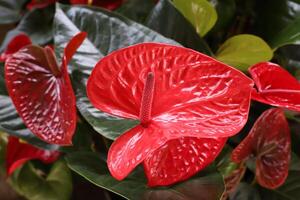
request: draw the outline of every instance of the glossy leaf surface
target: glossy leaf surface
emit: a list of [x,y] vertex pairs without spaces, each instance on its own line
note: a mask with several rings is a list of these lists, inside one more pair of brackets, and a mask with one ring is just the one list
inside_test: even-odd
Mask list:
[[273,108],[266,111],[261,115],[255,123],[247,137],[235,148],[232,154],[232,160],[236,162],[240,162],[248,158],[252,155],[256,157],[256,178],[259,184],[264,187],[271,189],[276,188],[283,184],[286,179],[288,175],[288,170],[290,159],[291,152],[290,135],[289,127],[282,110],[277,108]]
[[70,200],[72,193],[72,175],[70,170],[67,166],[63,161],[57,161],[51,168],[49,174],[45,174],[43,177],[39,172],[39,170],[33,167],[30,163],[26,164],[18,171],[11,176],[10,181],[11,184],[16,191],[27,199],[30,200],[39,200],[43,199],[56,200]]
[[221,61],[225,63],[236,67],[241,70],[247,70],[248,67],[259,62],[265,61],[269,61],[273,57],[273,53],[271,49],[265,41],[258,37],[254,35],[244,34],[240,34],[242,35],[237,35],[230,38],[224,42],[218,50],[216,54],[216,58]]
[[14,171],[28,161],[31,160],[37,159],[47,164],[49,164],[57,160],[59,156],[60,155],[58,151],[52,151],[40,149],[19,140],[18,138],[10,136],[8,142],[6,152],[6,164],[7,176],[11,175]]
[[[238,71],[209,57],[189,49],[169,45],[153,43],[144,43],[116,51],[100,60],[92,72],[87,85],[87,93],[94,106],[100,110],[119,117],[137,119],[141,121],[140,125],[128,131],[117,139],[110,148],[108,156],[108,166],[113,176],[120,180],[126,177],[130,171],[157,149],[169,140],[188,136],[199,137],[226,137],[236,134],[244,125],[247,120],[252,82],[245,75]],[[153,75],[153,90],[147,91],[147,84],[150,71]],[[143,116],[147,115],[143,110],[144,106],[149,109],[149,123],[143,121]],[[153,102],[143,105],[143,98],[148,98],[147,95],[153,95]],[[212,158],[208,158],[205,162],[210,162]],[[194,163],[190,165],[198,165]]]
[[26,46],[9,58],[5,64],[5,78],[9,93],[19,114],[28,128],[36,135],[43,140],[52,144],[67,145],[71,144],[76,125],[76,115],[75,98],[69,78],[66,66],[72,55],[81,43],[85,36],[82,34],[77,34],[70,42],[65,50],[63,62],[59,69],[54,56],[53,50],[49,48],[43,48],[36,46]]
[[0,3],[0,24],[7,24],[14,23],[19,21],[21,17],[22,8],[26,2],[26,0],[2,0]]
[[10,135],[15,136],[33,145],[46,149],[53,150],[59,148],[55,145],[51,145],[44,142],[35,136],[24,124],[22,120],[19,116],[9,96],[4,95],[0,95],[0,131],[2,131]]
[[[178,42],[184,46],[201,52],[208,55],[213,55],[209,47],[206,43],[205,40],[200,37],[192,25],[175,7],[173,3],[169,0],[160,0],[152,11],[150,15],[149,15],[145,24],[150,28],[169,38],[170,38]],[[177,22],[175,23],[170,23],[170,19]]]
[[[126,120],[112,116],[98,110],[92,106],[86,95],[86,82],[93,68],[96,64],[98,60],[108,53],[117,49],[141,42],[148,41],[168,43],[179,45],[178,43],[159,34],[144,26],[119,15],[102,9],[74,6],[71,7],[59,4],[56,10],[55,21],[55,48],[58,53],[57,56],[60,57],[66,44],[70,38],[80,30],[84,31],[88,33],[88,37],[83,43],[74,56],[73,59],[72,65],[69,65],[69,70],[73,72],[71,77],[73,83],[77,101],[77,106],[80,112],[84,117],[93,127],[97,132],[110,139],[114,139],[137,124],[137,122],[133,120]],[[108,40],[107,39],[111,33],[115,36]],[[98,27],[100,23],[102,27]]]
[[20,34],[11,39],[11,40],[8,44],[5,50],[0,56],[0,62],[5,62],[6,59],[14,53],[15,53],[23,47],[28,45],[31,44],[31,41],[29,37],[25,34]]
[[166,143],[147,157],[144,161],[144,166],[145,172],[149,181],[148,182],[148,186],[166,185],[173,184],[176,180],[181,181],[189,178],[212,163],[218,155],[224,146],[228,138],[204,138],[184,137],[177,139],[171,140]]
[[174,0],[173,2],[176,8],[189,20],[191,24],[193,24],[197,32],[200,36],[204,36],[215,24],[217,20],[217,13],[213,6],[207,1],[205,0]]
[[129,177],[122,181],[118,181],[113,178],[108,171],[106,163],[97,153],[87,152],[78,152],[67,155],[66,159],[69,167],[74,171],[82,176],[89,181],[98,186],[113,192],[127,199],[134,200],[153,200],[160,199],[165,200],[172,199],[176,200],[189,199],[219,199],[225,189],[224,186],[222,177],[213,166],[207,168],[192,178],[185,182],[181,183],[169,188],[161,187],[163,188],[152,189],[147,187],[145,178],[141,169],[135,170]]
[[300,111],[300,85],[298,81],[290,74],[284,69],[278,65],[273,63],[268,62],[264,62],[255,65],[250,68],[249,71],[255,83],[257,90],[253,90],[252,99],[268,104],[272,105],[286,108],[297,111]]

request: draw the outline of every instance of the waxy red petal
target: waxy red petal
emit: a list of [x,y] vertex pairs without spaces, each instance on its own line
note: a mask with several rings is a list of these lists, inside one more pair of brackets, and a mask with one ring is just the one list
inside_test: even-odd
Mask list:
[[55,0],[32,0],[26,5],[28,6],[26,6],[28,10],[31,10],[35,8],[43,8],[55,3],[57,1]]
[[105,8],[109,10],[113,10],[119,7],[123,2],[123,0],[70,0],[70,3],[73,4],[74,4],[91,5]]
[[154,125],[150,125],[149,127],[145,128],[139,125],[128,131],[119,137],[117,139],[111,146],[108,153],[108,160],[107,158],[108,167],[113,177],[119,180],[123,179],[139,164],[148,156],[155,150],[164,144],[168,140],[165,136],[164,130],[163,130],[158,127]]
[[99,61],[92,73],[88,81],[87,90],[88,95],[93,105],[97,108],[103,111],[120,117],[138,119],[145,80],[149,72],[153,72],[155,79],[155,85],[152,112],[152,120],[157,122],[159,126],[171,129],[175,132],[180,129],[183,132],[178,135],[173,135],[174,138],[182,136],[211,137],[227,137],[235,134],[243,127],[247,120],[250,101],[250,97],[251,89],[253,84],[251,80],[238,70],[217,61],[205,55],[186,48],[163,44],[149,43],[143,43],[116,51]]
[[288,174],[288,170],[290,159],[291,151],[290,130],[283,111],[277,108],[273,108],[268,110],[263,113],[255,123],[247,137],[235,148],[232,154],[232,160],[236,162],[240,162],[246,159],[251,155],[256,156],[256,179],[260,185],[267,188],[272,189],[276,188],[283,184]]
[[182,137],[182,138],[171,140],[166,143],[158,149],[149,155],[144,161],[144,167],[148,180],[148,186],[163,186],[173,184],[177,182],[185,180],[192,176],[213,162],[220,152],[224,146],[228,138],[204,138],[186,137]]
[[6,164],[7,174],[8,176],[12,174],[15,170],[28,161],[31,160],[37,159],[47,164],[51,163],[57,160],[60,154],[58,151],[52,151],[40,149],[23,142],[21,142],[18,138],[10,136],[8,142],[6,152]]
[[296,111],[300,111],[300,85],[297,79],[296,79],[284,69],[278,65],[273,63],[268,62],[264,62],[255,65],[250,68],[249,71],[257,87],[257,91],[253,90],[252,99],[268,104],[281,107],[287,108]]
[[28,45],[32,43],[29,37],[25,34],[20,34],[11,39],[7,46],[5,50],[0,56],[0,62],[5,62],[8,57],[19,50],[23,47]]
[[[65,52],[72,52],[64,56],[62,67],[58,68],[56,62],[55,57],[51,56],[55,52],[50,48],[43,48],[31,45],[23,48],[8,59],[5,65],[5,79],[9,94],[19,114],[28,128],[37,136],[48,143],[63,145],[71,145],[72,139],[76,126],[76,106],[75,97],[66,67],[69,56],[74,51],[73,47],[68,46]],[[70,43],[78,45],[83,41],[82,32],[71,40]]]

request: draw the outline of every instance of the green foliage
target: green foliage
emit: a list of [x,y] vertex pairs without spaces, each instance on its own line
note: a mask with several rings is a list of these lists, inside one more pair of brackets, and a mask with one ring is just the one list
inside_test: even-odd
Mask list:
[[269,61],[273,56],[272,51],[266,42],[265,42],[260,38],[256,36],[247,34],[240,34],[242,35],[237,35],[230,38],[224,42],[218,50],[216,54],[216,58],[221,61],[225,63],[236,67],[241,70],[247,70],[248,67],[259,62],[265,61]]
[[127,199],[134,200],[153,200],[158,199],[162,200],[175,199],[219,199],[223,193],[224,189],[223,177],[217,172],[213,165],[202,171],[192,178],[185,182],[173,186],[169,188],[164,187],[154,188],[152,189],[147,187],[145,177],[141,168],[135,170],[129,177],[122,181],[118,181],[111,176],[106,165],[106,161],[102,158],[100,154],[89,152],[78,152],[67,155],[66,160],[71,169],[82,176],[89,181],[98,186],[120,195]]
[[10,179],[10,182],[13,188],[21,195],[25,197],[29,200],[39,200],[43,199],[52,200],[69,200],[71,196],[72,188],[72,180],[71,173],[69,169],[66,164],[62,161],[58,161],[53,165],[49,173],[45,179],[38,170],[34,168],[32,164],[29,163],[24,165],[22,168],[15,173],[13,175]]
[[215,24],[218,18],[216,10],[214,8],[208,1],[204,0],[173,0],[174,4],[177,9],[186,17],[195,28],[197,32],[200,36],[202,36],[206,35],[209,31]]

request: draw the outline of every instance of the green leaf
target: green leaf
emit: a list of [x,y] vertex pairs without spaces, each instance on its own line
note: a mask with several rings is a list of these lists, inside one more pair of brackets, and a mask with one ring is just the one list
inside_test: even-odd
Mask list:
[[77,102],[77,107],[82,115],[93,127],[97,132],[110,139],[114,139],[137,124],[137,121],[121,119],[116,117],[111,116],[98,110],[92,106],[86,94],[86,82],[95,64],[105,55],[117,49],[138,43],[145,42],[159,42],[180,45],[174,41],[164,37],[148,28],[119,15],[103,9],[80,6],[66,6],[58,3],[55,16],[55,48],[58,57],[61,57],[63,50],[70,38],[80,31],[84,31],[88,33],[88,39],[86,39],[73,58],[73,61],[69,67],[72,72],[72,77],[73,87],[75,91]]
[[33,145],[46,149],[55,149],[59,148],[55,145],[51,145],[44,142],[39,139],[35,136],[27,129],[22,120],[19,116],[9,96],[1,95],[0,96],[0,131],[7,133],[7,134],[15,136],[24,140]]
[[147,17],[151,11],[154,6],[155,6],[155,2],[152,0],[127,0],[116,10],[115,11],[122,15],[127,17],[130,19],[140,23],[144,23]]
[[[191,23],[175,8],[173,3],[169,0],[160,0],[152,11],[147,20],[145,24],[150,28],[165,36],[174,40],[178,42],[184,46],[199,51],[208,55],[213,55],[209,47],[205,41],[199,36]],[[170,23],[170,19],[172,19],[175,23]]]
[[271,42],[271,46],[275,49],[285,45],[292,44],[300,45],[300,17],[299,17],[292,22],[282,30],[279,33],[275,34],[274,38],[272,38]]
[[213,166],[207,168],[189,180],[171,187],[163,187],[149,188],[147,187],[145,178],[143,174],[143,170],[140,168],[134,171],[129,177],[122,181],[115,180],[110,174],[107,168],[106,163],[99,154],[88,152],[78,152],[67,155],[66,158],[68,165],[71,169],[92,183],[126,198],[132,200],[154,200],[158,199],[163,200],[174,199],[174,200],[197,199],[203,199],[214,200],[220,198],[224,190],[224,186],[222,177]]
[[35,9],[29,12],[25,15],[24,16],[16,28],[8,32],[0,48],[0,51],[3,51],[6,47],[7,45],[13,37],[21,33],[26,33],[30,38],[34,44],[36,44],[43,45],[48,43],[53,39],[52,25],[54,12],[54,8],[55,7],[51,6],[43,9]]
[[235,0],[209,0],[214,7],[216,9],[218,18],[216,23],[214,27],[213,26],[213,31],[218,31],[223,29],[229,25],[232,21],[234,18],[236,10],[236,4]]
[[216,58],[221,61],[229,65],[231,65],[241,70],[247,70],[248,67],[259,62],[265,61],[269,61],[273,57],[273,53],[271,49],[265,41],[258,37],[254,35],[246,34],[240,34],[242,35],[237,35],[230,38],[224,42],[218,50],[216,54]]
[[10,180],[10,182],[14,189],[21,195],[25,197],[29,200],[40,200],[44,199],[51,200],[69,200],[71,196],[72,192],[72,178],[71,173],[69,169],[65,163],[61,161],[57,161],[52,167],[50,172],[46,178],[43,178],[35,168],[29,163],[25,164],[20,170],[13,174]]
[[[261,198],[256,188],[244,182],[240,183],[235,191],[229,195],[229,200],[263,200],[263,198]],[[269,200],[269,198],[265,198],[268,200]]]
[[[215,24],[217,20],[217,13],[213,6],[206,0],[173,0],[174,4],[177,9],[193,24],[197,32],[200,36],[204,36]],[[171,23],[173,22],[168,22]]]
[[14,23],[19,21],[21,17],[21,14],[22,8],[27,1],[28,0],[1,0],[0,3],[0,24],[5,24]]

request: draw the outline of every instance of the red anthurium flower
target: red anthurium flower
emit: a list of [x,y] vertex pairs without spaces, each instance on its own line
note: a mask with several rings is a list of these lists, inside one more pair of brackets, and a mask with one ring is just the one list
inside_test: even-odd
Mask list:
[[65,49],[61,66],[58,65],[52,47],[47,47],[43,48],[32,45],[27,46],[21,49],[16,53],[9,57],[5,64],[5,79],[9,94],[19,114],[27,126],[36,136],[49,143],[61,145],[71,145],[72,139],[76,126],[76,106],[75,97],[67,71],[67,65],[75,51],[81,44],[86,37],[86,33],[80,33],[73,37]]
[[55,0],[31,0],[27,5],[27,9],[30,10],[34,9],[35,8],[43,8],[55,3],[57,1]]
[[119,7],[123,2],[123,0],[70,0],[70,3],[73,4],[74,4],[91,5],[105,8],[109,10],[113,10]]
[[32,43],[29,37],[25,34],[22,33],[18,35],[11,39],[7,46],[5,51],[0,55],[0,62],[5,62],[7,58],[19,50],[23,47],[28,45]]
[[[239,71],[202,54],[186,48],[154,43],[143,43],[116,51],[103,59],[96,65],[88,81],[87,88],[87,94],[95,107],[107,113],[121,117],[140,120],[140,124],[120,136],[111,146],[108,156],[108,166],[111,173],[116,179],[121,180],[127,176],[137,165],[144,161],[150,185],[166,185],[186,178],[213,160],[225,143],[226,137],[236,134],[246,123],[248,114],[251,89],[253,84],[251,80]],[[187,170],[186,174],[176,169],[170,170],[171,165]],[[181,156],[185,156],[186,160],[179,159],[173,156],[178,152],[182,152]],[[166,167],[157,166],[160,158]],[[163,176],[165,181],[159,180],[158,176]],[[175,149],[178,144],[182,144],[181,148]],[[188,163],[185,168],[182,160]],[[172,159],[173,164],[166,164]],[[225,137],[225,139],[218,139],[218,137]],[[187,169],[189,165],[191,169]]]
[[236,147],[232,153],[232,160],[236,162],[240,162],[245,160],[252,155],[256,157],[256,178],[259,184],[264,187],[271,189],[276,188],[283,184],[288,174],[288,170],[290,159],[291,150],[290,137],[290,133],[288,124],[282,110],[277,108],[273,108],[266,111],[261,115],[255,123],[253,127],[247,137]]
[[257,87],[257,91],[253,88],[252,99],[268,104],[272,105],[287,108],[296,111],[300,111],[300,85],[298,81],[284,69],[278,65],[273,63],[267,62],[262,62],[264,63],[259,63],[251,67],[249,71]]
[[8,141],[6,153],[6,164],[7,174],[8,176],[12,174],[15,170],[28,161],[31,160],[37,159],[47,164],[51,163],[57,160],[60,154],[58,151],[53,151],[40,149],[33,146],[24,142],[20,142],[18,138],[10,136]]

